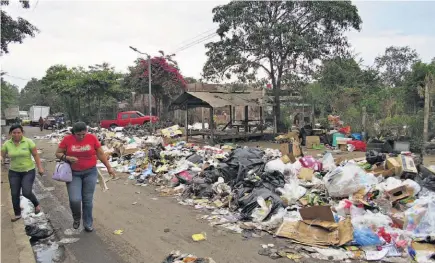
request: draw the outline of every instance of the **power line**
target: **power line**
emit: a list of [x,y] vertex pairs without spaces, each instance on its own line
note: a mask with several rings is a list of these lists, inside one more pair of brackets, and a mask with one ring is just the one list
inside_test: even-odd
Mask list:
[[219,28],[217,27],[215,28],[213,28],[203,32],[195,36],[185,40],[177,45],[177,46],[181,46],[185,44],[186,43],[193,41],[197,38],[209,33],[216,30],[217,29]]
[[17,79],[23,80],[30,81],[30,79],[27,79],[11,75],[7,73],[5,73],[2,75]]
[[182,47],[181,47],[174,52],[172,53],[177,53],[185,50],[191,47],[203,42],[212,38],[218,34],[216,33],[212,33],[210,34],[192,42]]

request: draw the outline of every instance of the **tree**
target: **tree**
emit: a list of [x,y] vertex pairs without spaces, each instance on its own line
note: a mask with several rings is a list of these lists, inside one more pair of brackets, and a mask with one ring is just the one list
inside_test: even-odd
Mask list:
[[424,102],[424,90],[425,80],[428,75],[431,74],[435,75],[435,61],[434,59],[429,63],[425,63],[421,61],[418,61],[412,65],[410,72],[407,74],[403,83],[404,93],[404,99],[407,105],[415,112],[420,108],[423,108]]
[[25,86],[20,92],[19,105],[21,110],[28,110],[33,105],[38,105],[49,106],[52,113],[60,112],[65,108],[60,98],[57,93],[42,93],[43,89],[43,85],[41,81],[33,77]]
[[320,1],[234,1],[213,9],[213,21],[219,23],[218,33],[221,38],[219,41],[206,44],[208,59],[204,67],[203,73],[205,78],[211,80],[230,78],[234,75],[244,82],[255,78],[259,70],[266,73],[272,85],[274,94],[274,112],[279,123],[281,122],[279,93],[283,85],[290,85],[301,76],[310,75],[315,61],[326,58],[335,53],[345,51],[348,46],[348,42],[343,32],[352,29],[359,30],[362,22],[357,9],[350,1],[336,1],[332,2]]
[[418,61],[418,53],[413,49],[408,46],[402,47],[391,46],[387,47],[384,54],[375,58],[375,65],[378,70],[382,73],[382,77],[385,84],[392,87],[398,87],[402,85],[404,80],[406,76],[410,71],[413,64]]
[[[33,37],[40,31],[36,27],[26,20],[20,17],[15,20],[5,12],[6,11],[1,10],[1,53],[9,53],[8,46],[11,43],[19,43],[21,44],[26,37]],[[19,0],[23,8],[30,8],[29,1],[23,0]],[[9,1],[1,0],[1,6],[9,5]]]
[[[152,95],[156,101],[156,105],[160,105],[159,101],[170,101],[175,96],[185,89],[186,81],[180,73],[177,62],[173,59],[173,55],[169,56],[161,52],[161,56],[151,58],[151,69],[152,91]],[[134,66],[128,67],[128,72],[124,78],[123,83],[127,89],[143,94],[148,94],[148,61],[143,59],[137,59]],[[162,109],[164,114],[167,110],[168,104]],[[145,112],[146,105],[144,105],[144,114]]]
[[11,106],[18,106],[19,93],[18,88],[17,86],[10,83],[1,78],[1,110],[3,110]]
[[114,106],[116,109],[116,103],[127,93],[120,87],[119,80],[122,75],[114,70],[108,63],[93,65],[87,70],[81,67],[75,68],[68,68],[63,65],[55,65],[49,68],[42,80],[43,86],[42,92],[45,94],[58,94],[64,104],[64,108],[72,120],[82,120],[88,122],[101,120],[101,114],[102,110],[110,108],[112,113]]

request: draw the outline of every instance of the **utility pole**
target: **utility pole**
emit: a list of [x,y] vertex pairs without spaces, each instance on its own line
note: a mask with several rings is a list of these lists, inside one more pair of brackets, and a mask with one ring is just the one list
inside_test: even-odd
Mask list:
[[430,104],[430,89],[433,88],[434,81],[432,73],[428,73],[425,80],[424,95],[425,102],[424,107],[424,120],[423,137],[422,154],[426,153],[425,152],[426,145],[428,142],[428,130],[429,124]]
[[[129,48],[138,53],[142,55],[146,55],[147,56],[148,70],[148,84],[149,102],[149,117],[151,132],[153,132],[152,113],[152,106],[151,87],[152,83],[151,76],[151,57],[149,54],[141,52],[137,49],[131,46],[129,46]],[[144,96],[145,96],[146,92],[144,92]],[[144,101],[144,97],[143,98],[143,103]]]

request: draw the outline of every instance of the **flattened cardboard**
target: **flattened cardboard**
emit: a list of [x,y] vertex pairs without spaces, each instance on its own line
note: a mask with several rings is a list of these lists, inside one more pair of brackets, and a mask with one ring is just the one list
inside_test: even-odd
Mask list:
[[[319,221],[302,221],[294,222],[284,221],[276,232],[276,236],[292,239],[296,243],[304,244],[306,245],[324,247],[334,245],[343,245],[353,240],[353,228],[350,219],[346,219],[338,223]],[[329,232],[328,228],[333,230]]]
[[289,162],[293,164],[294,163],[296,162],[296,159],[294,155],[292,154],[286,154],[282,156],[281,159],[285,165],[286,164],[289,163]]
[[299,212],[303,220],[318,220],[322,221],[335,222],[335,220],[330,206],[311,206],[313,207],[300,208]]
[[426,251],[435,252],[435,244],[425,243],[421,243],[414,241],[412,241],[411,245],[413,249],[418,250],[422,250]]
[[302,167],[298,175],[298,178],[301,179],[305,180],[306,181],[312,181],[314,174],[314,170],[308,168]]
[[382,176],[386,178],[390,177],[395,175],[395,168],[388,169],[386,170],[381,167],[378,167],[371,171],[375,176]]
[[306,146],[308,149],[312,149],[313,147],[313,146],[321,144],[320,143],[320,137],[318,136],[307,136],[306,139]]

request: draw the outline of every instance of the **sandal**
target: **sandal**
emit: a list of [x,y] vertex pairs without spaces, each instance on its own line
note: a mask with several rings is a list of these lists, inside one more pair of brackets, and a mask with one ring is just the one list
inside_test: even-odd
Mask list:
[[19,216],[15,216],[15,218],[13,218],[12,217],[11,222],[15,222],[21,219],[23,217]]
[[93,232],[94,228],[92,227],[85,227],[85,231],[88,232]]

